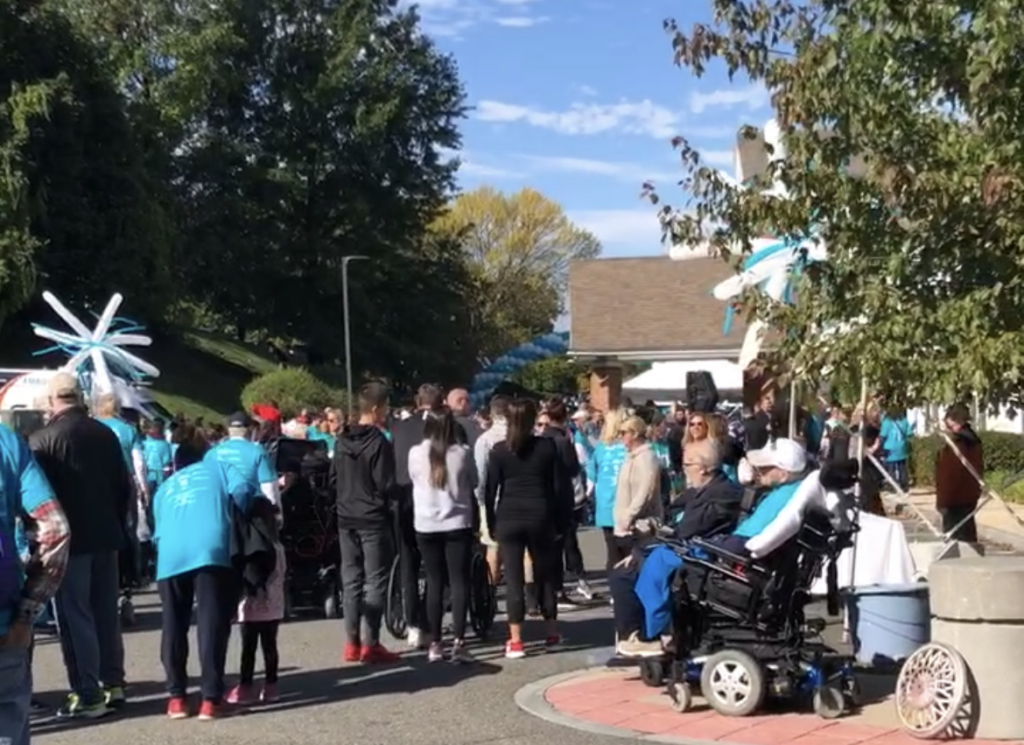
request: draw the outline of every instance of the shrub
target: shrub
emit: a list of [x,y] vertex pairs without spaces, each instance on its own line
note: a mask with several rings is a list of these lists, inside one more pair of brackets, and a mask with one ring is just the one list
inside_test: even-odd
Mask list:
[[[985,469],[988,474],[998,471],[1013,474],[1024,470],[1024,435],[1011,433],[986,431],[978,433],[982,441],[984,451]],[[940,435],[934,434],[923,437],[914,437],[911,442],[911,454],[908,466],[915,485],[920,486],[934,486],[935,464],[938,451],[946,443]]]
[[241,394],[241,402],[247,411],[251,411],[253,404],[276,402],[283,413],[294,414],[302,407],[306,406],[321,409],[328,406],[342,406],[344,402],[344,392],[333,388],[304,368],[285,368],[261,375],[246,385]]

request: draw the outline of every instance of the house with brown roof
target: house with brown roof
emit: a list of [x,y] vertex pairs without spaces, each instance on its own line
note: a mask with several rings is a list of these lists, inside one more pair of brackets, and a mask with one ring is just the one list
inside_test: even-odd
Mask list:
[[715,257],[698,257],[679,260],[659,256],[653,257],[594,259],[571,262],[569,271],[570,355],[591,367],[591,403],[599,410],[617,406],[621,396],[623,362],[684,361],[738,359],[746,328],[743,319],[738,314],[729,335],[722,333],[727,304],[717,300],[711,294],[713,287],[735,273],[723,259]]

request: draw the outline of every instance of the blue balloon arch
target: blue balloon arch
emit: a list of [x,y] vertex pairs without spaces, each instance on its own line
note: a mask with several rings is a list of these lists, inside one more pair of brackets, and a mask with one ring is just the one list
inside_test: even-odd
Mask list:
[[471,405],[476,409],[486,406],[493,391],[503,382],[523,368],[535,362],[564,354],[568,351],[569,339],[569,332],[553,332],[538,337],[506,353],[490,364],[473,378],[470,388]]

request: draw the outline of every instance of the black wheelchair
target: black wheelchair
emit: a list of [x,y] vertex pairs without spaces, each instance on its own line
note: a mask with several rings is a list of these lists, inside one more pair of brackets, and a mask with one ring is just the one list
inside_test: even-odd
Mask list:
[[642,681],[653,687],[666,683],[674,710],[682,712],[690,708],[695,688],[699,690],[712,709],[725,716],[744,717],[759,711],[768,698],[806,701],[823,718],[835,719],[857,704],[858,694],[851,657],[839,654],[820,639],[827,621],[804,616],[812,584],[824,568],[827,574],[829,615],[839,614],[839,597],[835,562],[841,551],[852,545],[857,528],[855,519],[841,526],[827,513],[809,510],[798,533],[764,560],[736,555],[709,541],[665,542],[683,561],[674,576],[672,590],[672,642],[665,656],[641,660]]
[[[471,561],[468,610],[470,626],[481,641],[486,641],[493,626],[497,612],[497,594],[486,560],[484,548],[478,544]],[[384,619],[385,626],[391,635],[398,639],[406,639],[408,634],[405,601],[402,584],[400,558],[397,552],[388,577]],[[421,605],[425,597],[426,578],[421,568],[418,586],[418,595]]]

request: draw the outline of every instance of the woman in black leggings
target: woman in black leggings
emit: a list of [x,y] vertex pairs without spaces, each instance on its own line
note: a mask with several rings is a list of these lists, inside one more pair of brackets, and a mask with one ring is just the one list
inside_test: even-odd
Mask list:
[[573,506],[572,495],[563,488],[560,457],[553,439],[533,435],[537,417],[537,405],[531,400],[515,400],[508,407],[506,440],[496,445],[489,456],[484,493],[486,518],[491,535],[497,540],[505,569],[507,611],[509,627],[509,640],[506,645],[506,658],[522,658],[525,653],[521,633],[525,614],[523,561],[526,551],[532,556],[535,586],[547,627],[546,646],[550,649],[561,642],[557,624],[556,589],[560,562],[557,553],[557,540],[568,528]]
[[467,661],[469,656],[465,643],[470,567],[474,546],[473,523],[477,510],[475,496],[477,473],[468,445],[459,443],[456,422],[451,412],[446,409],[426,414],[423,442],[410,448],[408,460],[417,544],[427,573],[425,612],[429,637],[428,660],[434,662],[445,658],[442,643],[443,595],[446,579],[450,589],[454,641],[451,650],[452,661]]

